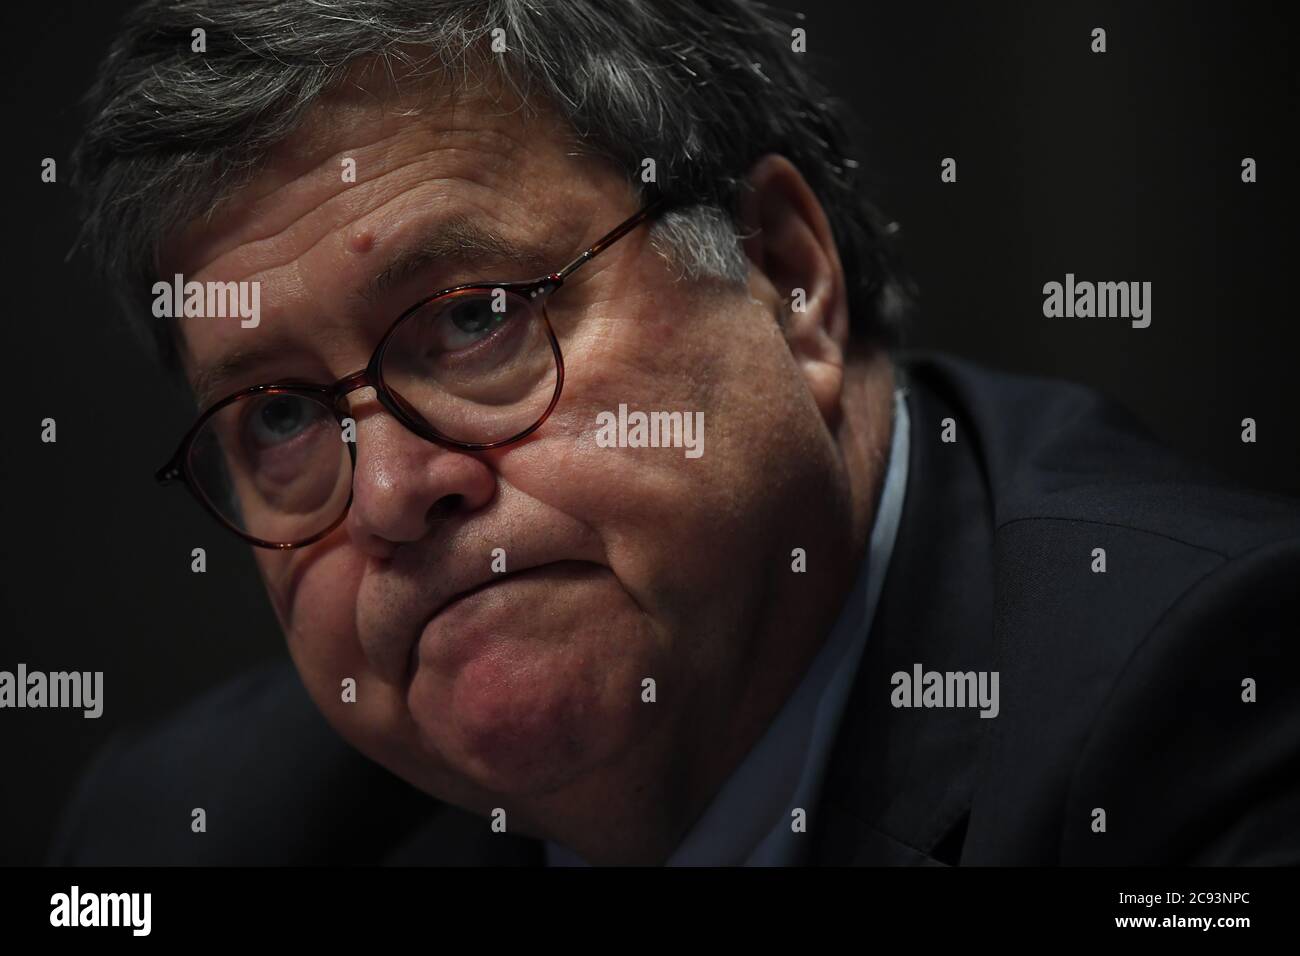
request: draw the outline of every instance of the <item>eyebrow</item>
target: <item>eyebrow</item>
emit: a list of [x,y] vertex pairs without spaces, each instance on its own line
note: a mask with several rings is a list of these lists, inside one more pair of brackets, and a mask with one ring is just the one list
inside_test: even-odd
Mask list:
[[381,270],[355,292],[352,298],[358,305],[372,307],[387,293],[435,264],[466,265],[482,262],[487,267],[509,265],[516,274],[509,276],[476,275],[475,280],[523,280],[539,277],[548,270],[549,257],[537,248],[512,242],[482,227],[468,216],[458,215],[424,225],[414,237],[406,242]]
[[204,409],[216,399],[224,397],[228,389],[223,389],[223,383],[259,366],[267,365],[284,354],[282,349],[264,346],[238,349],[195,371],[191,387],[199,409]]

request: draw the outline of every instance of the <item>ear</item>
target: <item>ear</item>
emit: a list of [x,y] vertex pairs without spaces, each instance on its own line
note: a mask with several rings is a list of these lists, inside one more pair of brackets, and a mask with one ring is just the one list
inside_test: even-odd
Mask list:
[[751,294],[773,311],[812,396],[827,423],[833,425],[840,412],[849,321],[844,274],[831,229],[820,202],[796,167],[784,157],[769,153],[752,166],[740,203],[743,248],[750,263]]

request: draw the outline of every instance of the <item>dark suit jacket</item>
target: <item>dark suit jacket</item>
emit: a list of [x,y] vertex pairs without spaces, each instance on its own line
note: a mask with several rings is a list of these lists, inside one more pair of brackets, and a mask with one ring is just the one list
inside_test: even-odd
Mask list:
[[[1165,451],[1124,411],[1083,387],[994,373],[950,358],[920,355],[901,358],[912,425],[909,481],[899,534],[875,620],[828,769],[822,801],[808,816],[810,859],[825,864],[1085,864],[1300,863],[1300,502],[1229,488]],[[152,863],[539,863],[543,853],[537,840],[491,833],[486,821],[425,796],[352,750],[324,723],[287,663],[224,686],[149,734],[111,741],[94,763],[66,811],[50,861],[83,864]],[[974,709],[895,709],[890,675],[918,664],[939,671],[998,670],[1001,713],[987,720]],[[209,833],[190,834],[190,809],[206,808]],[[1094,548],[1105,548],[1106,573],[1092,572]],[[1257,702],[1243,702],[1244,679],[1257,682]],[[956,442],[940,440],[946,418],[955,422]],[[1105,810],[1106,831],[1094,832],[1095,808]]]

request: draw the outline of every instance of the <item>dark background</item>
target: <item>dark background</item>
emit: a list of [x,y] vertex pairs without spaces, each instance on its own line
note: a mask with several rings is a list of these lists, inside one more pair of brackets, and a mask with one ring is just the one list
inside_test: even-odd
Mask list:
[[[1289,60],[1294,24],[1283,3],[1108,2],[962,3],[786,2],[806,15],[810,59],[866,128],[860,160],[874,175],[873,196],[902,227],[904,257],[923,294],[907,345],[942,348],[998,367],[1089,382],[1124,402],[1169,443],[1251,486],[1300,495],[1294,264],[1296,77]],[[66,259],[76,228],[65,163],[82,119],[79,104],[125,3],[96,0],[6,7],[4,182],[13,186],[5,224],[7,390],[0,518],[6,538],[0,600],[0,670],[103,670],[105,713],[98,721],[64,710],[0,710],[0,863],[38,863],[59,809],[91,753],[116,728],[154,720],[258,660],[286,654],[246,548],[211,524],[181,489],[158,490],[151,477],[191,418],[189,408],[126,337],[80,259]],[[1069,272],[1088,280],[1152,281],[1153,325],[1140,331],[1121,319],[1044,319],[1041,286]],[[40,183],[40,161],[48,155],[59,161],[59,183]],[[1258,443],[1242,444],[1239,422],[1248,415],[1258,421]],[[957,158],[959,182],[940,183],[940,159]],[[1243,156],[1258,160],[1258,183],[1239,181]],[[57,419],[58,443],[40,443],[40,420]],[[208,573],[190,573],[190,550],[207,549]],[[1107,29],[1108,53],[1090,53],[1090,31]]]

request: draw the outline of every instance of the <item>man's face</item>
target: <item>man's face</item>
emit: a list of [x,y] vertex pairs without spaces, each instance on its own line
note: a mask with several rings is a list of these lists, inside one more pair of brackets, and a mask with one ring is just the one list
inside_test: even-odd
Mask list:
[[[433,446],[400,426],[365,388],[350,396],[356,431],[355,497],[345,522],[322,542],[289,552],[257,551],[257,559],[297,668],[324,715],[360,750],[429,792],[471,808],[522,807],[580,783],[641,766],[647,774],[711,759],[755,720],[754,703],[791,684],[805,652],[791,630],[824,626],[835,610],[825,576],[792,573],[791,550],[803,547],[813,568],[843,560],[838,538],[820,531],[843,504],[834,444],[781,332],[770,285],[752,277],[749,290],[680,279],[640,227],[575,274],[552,298],[547,310],[563,351],[566,378],[559,404],[540,430],[515,446],[474,455]],[[262,316],[256,329],[218,318],[181,320],[191,377],[237,351],[262,357],[214,386],[205,403],[246,385],[290,379],[329,382],[362,367],[393,318],[429,292],[464,282],[519,280],[554,271],[638,208],[627,180],[605,162],[576,155],[558,121],[524,116],[482,93],[442,99],[423,89],[419,115],[401,115],[418,95],[339,93],[323,101],[303,128],[210,224],[190,228],[166,265],[191,280],[260,280]],[[526,261],[437,260],[365,299],[359,293],[396,258],[452,220],[467,222],[524,250]],[[682,448],[600,447],[598,415],[622,404],[633,410],[704,413],[703,455],[689,458]],[[356,702],[342,700],[346,678],[356,679]],[[495,549],[504,550],[506,574],[493,572]],[[344,159],[355,159],[355,183],[343,177]]]

